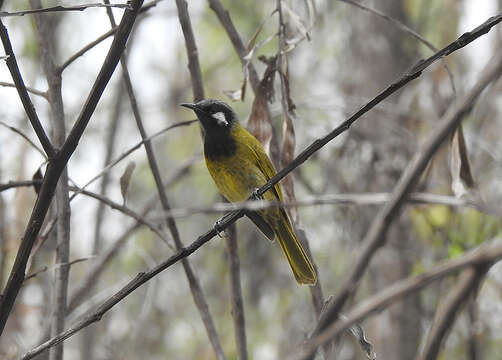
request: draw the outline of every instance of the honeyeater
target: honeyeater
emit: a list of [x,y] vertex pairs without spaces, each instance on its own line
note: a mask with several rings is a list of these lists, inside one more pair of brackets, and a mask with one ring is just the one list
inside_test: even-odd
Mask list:
[[[221,101],[212,99],[206,99],[195,103],[185,103],[180,105],[193,110],[200,121],[204,145],[204,156],[208,170],[220,192],[229,202],[237,202],[247,200],[254,191],[264,185],[276,173],[274,167],[259,141],[243,127],[239,124],[236,114],[229,105]],[[296,279],[299,283],[314,285],[317,280],[316,272],[304,249],[298,240],[293,230],[287,214],[283,208],[272,207],[257,211],[247,211],[246,214],[269,240],[277,239],[290,265]],[[281,187],[278,182],[274,187],[263,194],[263,200],[283,201]]]

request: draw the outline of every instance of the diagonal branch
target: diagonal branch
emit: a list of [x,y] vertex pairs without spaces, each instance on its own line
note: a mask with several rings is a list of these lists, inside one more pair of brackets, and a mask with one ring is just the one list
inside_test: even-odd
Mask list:
[[33,104],[30,98],[19,69],[17,62],[7,30],[0,19],[0,34],[5,52],[8,56],[6,62],[26,113],[31,124],[44,150],[49,158],[52,158],[56,153],[39,119]]
[[415,155],[401,177],[394,190],[391,198],[379,212],[370,227],[362,243],[362,249],[358,251],[359,255],[349,273],[345,278],[338,295],[330,304],[324,316],[320,320],[312,336],[319,334],[331,323],[337,320],[339,314],[346,301],[355,291],[358,283],[365,271],[377,249],[384,245],[386,240],[385,235],[392,221],[396,218],[404,203],[405,199],[411,191],[420,175],[423,171],[432,157],[446,138],[456,129],[462,119],[470,110],[480,94],[488,85],[502,73],[502,51],[491,61],[473,88],[453,107],[446,113],[435,132],[431,134],[420,150]]
[[448,331],[454,323],[457,315],[465,304],[469,301],[470,295],[478,289],[489,267],[490,266],[479,266],[467,269],[461,274],[459,279],[455,286],[447,296],[438,308],[430,330],[427,336],[426,344],[422,352],[417,358],[417,360],[432,360],[437,359],[441,345],[446,336]]
[[[49,163],[39,194],[28,223],[6,286],[0,304],[0,334],[2,333],[24,279],[26,266],[30,253],[52,200],[58,180],[69,159],[75,150],[107,84],[113,73],[123,51],[138,12],[143,0],[132,0],[131,4],[132,8],[124,13],[121,23],[100,71],[78,118],[68,137],[60,150]],[[0,22],[0,31],[3,40],[8,39],[4,36],[7,34]],[[25,91],[20,93],[21,99],[24,95]]]
[[[421,61],[409,72],[402,76],[399,80],[392,84],[339,126],[323,138],[316,140],[293,160],[289,165],[280,171],[263,186],[256,191],[257,195],[261,195],[268,190],[290,172],[304,162],[313,154],[338,135],[349,129],[351,124],[386,98],[411,81],[419,77],[423,70],[439,59],[465,46],[479,37],[485,34],[494,26],[502,21],[502,14],[489,19],[472,31],[464,34],[458,39],[427,59]],[[67,339],[82,329],[99,320],[103,315],[140,286],[180,260],[189,256],[218,234],[213,227],[194,241],[149,271],[140,273],[125,286],[91,313],[65,331],[24,355],[23,360],[30,359],[45,350]],[[244,215],[244,209],[227,214],[219,220],[220,231],[225,229]]]
[[[170,207],[166,191],[165,191],[158,165],[151,141],[146,140],[148,136],[145,129],[130,77],[127,65],[126,57],[122,56],[120,60],[123,71],[122,73],[124,82],[129,98],[137,126],[143,141],[149,165],[155,182],[162,207],[164,211],[169,211]],[[205,327],[207,334],[218,360],[224,360],[225,357],[213,319],[209,311],[209,307],[198,278],[193,269],[188,259],[184,258],[181,262],[186,275],[194,302],[201,316],[202,321]],[[165,218],[165,222],[171,234],[178,251],[184,247],[174,218]],[[107,13],[112,27],[115,27],[115,21],[111,9],[107,9]]]
[[307,359],[307,355],[314,351],[316,347],[321,345],[332,339],[354,324],[372,314],[383,310],[399,300],[422,289],[432,282],[453,274],[467,267],[489,267],[502,258],[502,240],[499,238],[489,245],[483,245],[467,253],[461,257],[447,261],[422,274],[416,276],[401,280],[388,287],[357,305],[338,320],[330,325],[326,330],[314,337],[304,345],[302,351],[292,355],[287,359],[302,360]]

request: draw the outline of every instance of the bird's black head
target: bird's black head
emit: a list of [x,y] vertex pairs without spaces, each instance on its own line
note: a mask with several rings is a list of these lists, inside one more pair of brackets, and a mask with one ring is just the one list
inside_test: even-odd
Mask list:
[[202,130],[204,141],[204,151],[206,156],[212,159],[216,159],[233,155],[236,150],[236,142],[231,133],[232,127],[238,123],[236,114],[229,105],[219,100],[213,99],[207,99],[194,103],[184,103],[180,105],[194,111],[202,126]]
[[193,110],[197,116],[203,128],[204,135],[213,135],[217,133],[224,134],[229,133],[233,125],[238,121],[235,113],[229,105],[219,100],[213,99],[205,99],[192,104],[190,103],[184,103],[180,105],[189,108]]

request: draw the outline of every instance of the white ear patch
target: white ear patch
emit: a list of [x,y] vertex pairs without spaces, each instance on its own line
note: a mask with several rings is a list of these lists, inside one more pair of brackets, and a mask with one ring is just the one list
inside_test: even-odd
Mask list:
[[229,124],[223,112],[218,112],[211,115],[213,118],[217,120],[218,125],[221,125],[228,126]]

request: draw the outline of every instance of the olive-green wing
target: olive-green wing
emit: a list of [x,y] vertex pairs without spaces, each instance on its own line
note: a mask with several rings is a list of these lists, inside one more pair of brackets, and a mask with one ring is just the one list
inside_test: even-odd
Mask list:
[[[252,140],[249,141],[251,148],[255,155],[256,164],[260,169],[265,176],[267,181],[271,179],[276,173],[276,171],[271,161],[268,156],[265,152],[262,146],[256,138],[248,133]],[[272,189],[276,197],[279,201],[283,200],[281,188],[280,184],[276,183]]]

